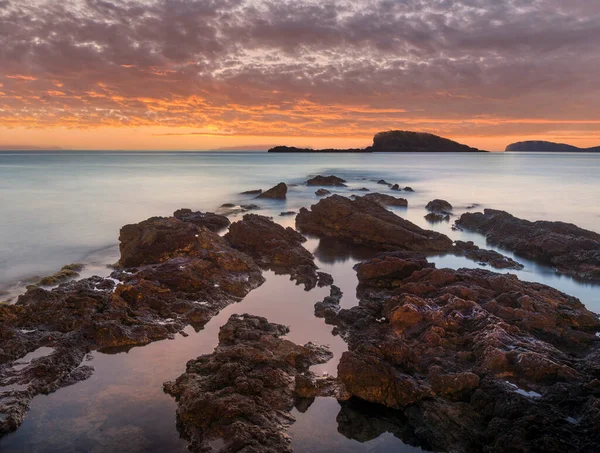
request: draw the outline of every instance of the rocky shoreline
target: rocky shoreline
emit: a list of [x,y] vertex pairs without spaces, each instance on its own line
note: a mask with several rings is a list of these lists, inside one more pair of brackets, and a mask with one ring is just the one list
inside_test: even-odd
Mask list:
[[[480,269],[438,269],[427,260],[430,255],[451,254],[500,269],[521,269],[523,265],[502,254],[419,227],[386,208],[390,206],[406,208],[410,201],[381,192],[356,197],[344,180],[333,175],[310,178],[306,185],[347,189],[347,196],[329,195],[296,215],[296,228],[285,228],[264,215],[246,214],[234,223],[225,215],[181,209],[171,217],[156,217],[122,228],[119,237],[121,258],[109,278],[94,277],[64,282],[57,273],[57,288],[32,287],[13,305],[0,305],[0,436],[20,427],[33,397],[88,379],[95,370],[85,362],[90,351],[134,347],[173,337],[190,324],[198,331],[223,308],[244,298],[248,293],[264,283],[263,270],[284,274],[307,290],[330,285],[330,295],[315,304],[315,316],[323,318],[349,345],[337,366],[338,378],[313,374],[309,367],[331,360],[328,348],[314,344],[297,345],[284,338],[289,328],[249,314],[233,315],[222,328],[215,352],[189,361],[185,373],[163,388],[178,400],[177,426],[193,451],[239,451],[270,452],[293,451],[286,430],[293,422],[292,407],[307,407],[315,396],[336,397],[342,404],[340,430],[349,429],[360,411],[361,401],[385,406],[385,427],[407,442],[443,451],[538,451],[595,451],[600,445],[600,337],[600,319],[575,298],[547,286]],[[578,278],[596,282],[600,265],[600,235],[561,222],[528,222],[499,211],[462,214],[456,225],[485,234],[489,242]],[[313,255],[305,247],[305,234],[364,247],[375,255],[356,264],[358,306],[342,307],[343,294],[332,276],[319,270]],[[254,190],[247,194],[279,200],[286,198],[287,185],[282,183],[267,191]],[[431,213],[451,217],[453,206],[441,199],[427,205]]]

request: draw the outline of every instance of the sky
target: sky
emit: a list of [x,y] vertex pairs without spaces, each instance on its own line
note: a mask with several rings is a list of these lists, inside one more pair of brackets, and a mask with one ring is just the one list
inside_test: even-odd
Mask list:
[[430,132],[485,149],[502,150],[510,142],[530,139],[566,142],[583,147],[600,145],[600,1],[592,0],[201,0],[0,0],[0,148],[129,149],[209,149],[266,147],[278,144],[317,147],[367,147],[377,131],[400,129]]

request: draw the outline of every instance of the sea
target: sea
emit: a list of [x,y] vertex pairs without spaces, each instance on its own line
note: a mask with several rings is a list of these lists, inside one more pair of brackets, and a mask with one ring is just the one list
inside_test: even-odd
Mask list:
[[[181,208],[221,213],[223,203],[260,205],[257,213],[269,216],[284,226],[294,226],[294,217],[279,216],[283,211],[296,211],[319,201],[314,188],[302,185],[310,176],[334,174],[347,180],[349,187],[330,190],[348,196],[351,189],[365,188],[408,198],[409,208],[394,208],[395,213],[423,227],[445,233],[453,239],[470,240],[483,247],[499,250],[525,265],[522,271],[509,271],[523,280],[544,283],[579,298],[590,309],[600,314],[600,287],[557,274],[554,270],[488,245],[482,235],[452,229],[453,221],[431,225],[424,219],[426,203],[435,198],[445,199],[453,205],[455,215],[489,208],[500,209],[527,220],[562,220],[600,233],[600,154],[524,153],[454,153],[274,154],[263,152],[219,152],[43,151],[16,152],[4,151],[0,153],[0,301],[13,304],[26,286],[72,262],[86,265],[80,276],[108,275],[119,257],[118,238],[121,226],[155,216],[167,216]],[[251,313],[290,326],[289,340],[300,343],[311,341],[328,345],[335,356],[329,363],[312,368],[315,372],[335,374],[337,361],[347,347],[314,312],[314,303],[327,296],[327,289],[304,290],[284,276],[265,271],[266,283],[238,303],[229,306],[199,331],[187,328],[186,335],[113,354],[94,352],[87,359],[96,372],[90,379],[34,399],[23,425],[16,432],[0,438],[0,452],[185,452],[187,445],[176,430],[176,402],[162,391],[162,383],[179,377],[187,361],[215,349],[218,331],[232,314]],[[288,431],[295,452],[427,452],[427,446],[417,444],[402,431],[403,419],[389,420],[390,414],[375,406],[346,404],[330,398],[317,398],[309,405],[298,406],[293,413],[296,421]],[[368,257],[371,252],[309,237],[306,247],[315,254],[318,267],[332,275],[343,292],[342,307],[357,305],[354,264]],[[255,200],[241,191],[270,188],[281,181],[289,185],[287,201]],[[431,257],[438,267],[479,267],[477,263],[453,256]],[[376,183],[380,180],[413,188],[414,192],[391,192],[388,186]]]

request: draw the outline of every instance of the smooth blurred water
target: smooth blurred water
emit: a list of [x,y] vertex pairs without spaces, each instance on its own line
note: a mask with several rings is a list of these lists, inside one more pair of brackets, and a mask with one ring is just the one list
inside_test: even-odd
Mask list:
[[[16,282],[55,271],[65,264],[82,260],[87,266],[82,276],[109,274],[106,265],[118,259],[117,234],[122,225],[157,215],[168,215],[180,207],[216,211],[223,202],[247,203],[252,197],[239,195],[244,190],[270,187],[281,181],[296,185],[314,174],[335,174],[349,180],[349,187],[332,190],[348,196],[352,188],[364,187],[390,194],[389,187],[375,183],[380,179],[414,188],[416,192],[392,193],[407,198],[410,206],[393,211],[422,227],[434,229],[455,239],[470,240],[486,247],[483,235],[451,230],[451,222],[431,225],[424,220],[426,202],[441,197],[453,203],[457,216],[473,203],[506,210],[522,218],[569,221],[598,232],[600,188],[597,176],[600,165],[600,155],[519,154],[391,154],[307,155],[252,153],[143,153],[85,152],[0,153],[0,288],[23,290]],[[326,287],[307,292],[284,277],[265,271],[266,283],[238,303],[227,307],[198,332],[186,328],[188,336],[162,341],[116,354],[93,352],[90,364],[96,368],[91,379],[34,399],[25,421],[17,432],[0,438],[0,452],[76,452],[80,451],[177,452],[187,450],[175,426],[176,401],[162,392],[162,382],[177,378],[185,369],[186,361],[214,350],[219,329],[232,314],[251,313],[290,326],[289,339],[300,344],[311,341],[329,345],[335,357],[328,363],[314,367],[314,372],[335,374],[337,364],[347,345],[314,315],[314,303],[329,293]],[[401,433],[402,420],[388,420],[374,408],[350,409],[331,398],[317,398],[312,405],[293,410],[297,420],[289,430],[295,452],[306,453],[337,451],[362,452],[416,452],[423,451]],[[357,304],[355,263],[372,255],[374,251],[348,246],[335,241],[309,238],[305,247],[315,254],[318,267],[331,274],[344,293],[341,306],[350,307]],[[590,308],[600,313],[600,287],[574,281],[536,263],[517,258],[526,268],[514,273],[524,280],[543,282],[580,298]],[[279,213],[316,203],[315,187],[291,186],[287,201],[254,201],[261,206],[259,213],[269,215],[285,226],[294,226],[294,217],[279,217]],[[477,263],[453,256],[431,257],[438,267],[477,267]]]
[[[256,188],[266,189],[280,181],[300,183],[313,173],[334,173],[350,180],[354,188],[364,185],[360,178],[385,179],[393,183],[412,186],[417,192],[410,195],[410,208],[423,206],[432,198],[445,198],[458,208],[477,202],[483,206],[503,209],[523,218],[569,221],[589,229],[600,230],[600,182],[600,155],[543,153],[449,154],[439,153],[409,154],[270,154],[262,152],[200,152],[196,153],[154,152],[0,152],[0,290],[17,280],[55,272],[64,264],[86,260],[90,253],[116,245],[120,226],[157,215],[167,215],[182,207],[213,211],[224,202],[240,201],[239,192]],[[287,203],[272,205],[274,211],[296,209],[316,197],[305,187],[291,188]]]

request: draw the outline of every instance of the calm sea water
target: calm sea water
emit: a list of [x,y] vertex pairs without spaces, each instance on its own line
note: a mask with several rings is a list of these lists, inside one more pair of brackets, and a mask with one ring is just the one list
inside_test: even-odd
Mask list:
[[[600,154],[395,154],[303,155],[236,152],[202,153],[60,152],[24,153],[0,152],[0,290],[7,292],[4,298],[17,294],[35,276],[51,274],[70,262],[86,262],[85,275],[108,275],[107,265],[118,260],[117,238],[120,226],[156,215],[168,215],[182,206],[200,210],[217,210],[222,203],[250,201],[239,192],[259,188],[266,189],[279,182],[300,183],[315,174],[335,174],[348,180],[351,188],[365,187],[389,193],[389,189],[374,182],[379,179],[412,187],[416,192],[403,194],[409,201],[409,209],[397,209],[398,214],[422,226],[440,231],[455,239],[472,240],[485,247],[485,238],[476,234],[452,231],[448,222],[431,226],[423,219],[426,203],[436,197],[450,201],[459,215],[472,204],[501,209],[527,219],[563,220],[600,232],[600,181]],[[15,433],[0,439],[0,451],[72,452],[81,451],[186,451],[175,426],[175,401],[161,391],[162,382],[177,378],[185,369],[186,361],[215,348],[218,329],[234,313],[253,313],[290,326],[290,340],[301,343],[315,341],[329,345],[336,357],[329,363],[315,367],[315,371],[335,374],[337,361],[347,347],[342,340],[331,335],[331,329],[313,315],[313,304],[327,294],[326,288],[306,292],[283,276],[266,273],[267,282],[239,303],[226,308],[199,332],[188,329],[189,336],[160,342],[112,355],[94,352],[91,363],[97,370],[90,380],[35,399],[23,426]],[[346,413],[335,399],[319,398],[306,410],[294,410],[297,421],[289,430],[296,453],[337,451],[362,452],[416,452],[422,450],[388,433],[378,414]],[[305,246],[316,254],[318,266],[332,274],[344,293],[341,305],[349,307],[357,303],[355,292],[357,281],[352,266],[371,253],[312,238]],[[578,283],[543,266],[516,257],[526,268],[515,273],[525,280],[543,282],[578,297],[590,308],[600,313],[600,287]],[[282,211],[295,210],[318,201],[313,189],[300,185],[290,187],[287,202],[260,200],[261,213],[292,227],[294,218],[277,216]],[[477,267],[475,263],[454,256],[434,257],[437,267]]]

